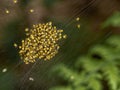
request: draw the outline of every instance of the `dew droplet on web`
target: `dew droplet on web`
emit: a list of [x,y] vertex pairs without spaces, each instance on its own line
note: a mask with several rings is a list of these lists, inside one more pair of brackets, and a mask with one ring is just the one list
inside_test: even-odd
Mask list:
[[4,73],[7,72],[7,68],[5,68],[1,71]]
[[34,78],[30,77],[29,78],[30,81],[34,81]]

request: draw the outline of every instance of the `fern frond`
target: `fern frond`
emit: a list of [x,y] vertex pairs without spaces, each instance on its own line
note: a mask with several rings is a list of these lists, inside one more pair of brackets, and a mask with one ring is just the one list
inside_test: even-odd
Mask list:
[[80,59],[83,69],[87,71],[88,72],[92,72],[97,70],[101,68],[102,62],[96,61],[92,58],[87,56],[85,57],[85,56]]
[[53,69],[54,73],[55,73],[64,80],[70,82],[71,82],[76,78],[78,77],[76,72],[72,71],[72,69],[70,69],[63,65],[58,65],[60,66],[57,66]]
[[111,16],[102,24],[102,28],[105,28],[109,26],[120,27],[120,12],[117,12],[115,13]]
[[88,83],[89,87],[93,90],[102,90],[102,86],[99,79],[95,76],[98,76],[94,74],[95,75],[93,75],[89,78]]
[[108,81],[109,85],[110,83],[111,89],[112,90],[117,90],[119,81],[119,72],[118,74],[119,70],[118,67],[116,65],[112,63],[108,63],[105,67],[102,68],[104,69],[102,69],[105,76]]
[[96,54],[97,56],[98,54],[101,59],[102,60],[112,60],[113,58],[112,57],[112,53],[110,49],[105,46],[99,45],[94,46],[91,50],[90,48],[90,54],[91,56],[95,54]]

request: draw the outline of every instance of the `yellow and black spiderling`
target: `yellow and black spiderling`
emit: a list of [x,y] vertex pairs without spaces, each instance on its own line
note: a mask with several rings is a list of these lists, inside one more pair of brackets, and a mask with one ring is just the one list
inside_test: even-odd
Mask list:
[[62,38],[66,38],[67,36],[62,34],[63,32],[63,30],[57,30],[57,28],[51,24],[53,23],[51,22],[47,23],[33,25],[33,28],[31,29],[26,28],[25,31],[26,31],[26,35],[27,37],[23,40],[21,41],[21,45],[19,46],[16,44],[14,44],[14,46],[19,48],[19,53],[21,58],[25,63],[26,64],[33,63],[37,60],[35,59],[40,59],[49,60],[55,56],[57,54],[60,47],[58,44],[58,41],[62,39]]

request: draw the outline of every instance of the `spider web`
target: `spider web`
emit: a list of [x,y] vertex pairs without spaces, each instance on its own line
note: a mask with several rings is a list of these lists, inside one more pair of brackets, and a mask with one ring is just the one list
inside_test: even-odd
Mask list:
[[[69,49],[68,53],[70,50],[70,53],[68,54],[64,54],[63,51],[65,50],[60,50],[60,52],[52,59],[50,61],[38,60],[33,64],[28,65],[24,66],[23,71],[21,71],[22,75],[20,75],[18,79],[17,86],[18,90],[47,90],[52,86],[56,85],[56,80],[55,80],[53,75],[52,79],[50,73],[51,68],[55,66],[56,64],[60,63],[64,63],[64,60],[68,59],[75,58],[77,57],[75,52],[75,50],[77,50],[79,46],[82,47],[83,47],[85,43],[81,44],[83,45],[78,44],[78,45],[72,47],[73,44],[69,44],[71,43],[66,41],[65,44],[64,43],[64,42],[60,45],[64,45],[66,44],[71,46],[71,48]],[[86,4],[83,8],[79,9],[78,6],[75,5],[80,2],[78,1],[80,0],[74,0],[74,5],[72,6],[74,6],[72,10],[70,11],[73,13],[66,21],[61,27],[61,29],[66,30],[68,30],[68,27],[72,25],[74,22],[72,21],[74,21],[76,17],[82,16],[93,4],[98,3],[99,3],[100,0],[94,0],[88,1],[90,2]],[[18,70],[19,66],[22,66],[24,64],[21,59],[20,62],[13,67],[8,73],[11,72]],[[67,36],[73,35],[74,37],[73,32],[75,32],[73,27],[68,31],[67,31],[69,35]],[[87,39],[83,42],[87,42],[87,44],[91,43],[92,41],[93,40],[89,41]],[[72,61],[67,60],[68,64],[72,66]],[[71,37],[67,37],[70,38],[66,40],[72,41],[73,41],[73,38]],[[31,78],[30,77],[34,79],[32,80],[28,79]],[[81,37],[81,39],[85,38],[83,37],[85,36]],[[84,32],[85,34],[83,35],[86,35],[86,33]],[[79,43],[81,42],[77,42],[75,43]],[[78,32],[77,36],[79,34]],[[75,37],[78,38],[78,37],[79,36]],[[75,34],[76,36],[76,33],[74,33]],[[77,53],[79,53],[78,51]],[[62,28],[63,27],[65,28]],[[74,53],[71,53],[72,52]]]

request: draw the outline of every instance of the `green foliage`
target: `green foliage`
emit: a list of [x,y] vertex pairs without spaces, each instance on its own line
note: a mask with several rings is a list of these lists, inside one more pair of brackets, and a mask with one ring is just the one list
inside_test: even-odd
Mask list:
[[[80,57],[75,63],[73,63],[72,67],[68,67],[67,65],[59,65],[53,68],[55,74],[57,74],[57,76],[67,82],[67,84],[63,86],[59,86],[54,88],[49,89],[52,90],[105,90],[103,89],[107,87],[109,88],[105,89],[106,90],[120,90],[120,36],[114,35],[110,37],[103,43],[98,45],[93,46],[88,52],[89,53],[85,55]],[[120,26],[120,13],[116,13],[108,19],[104,24],[103,26],[106,27],[110,25],[115,26]],[[106,82],[106,86],[105,84]]]
[[110,17],[103,23],[102,28],[105,28],[109,26],[118,27],[120,27],[120,12],[117,12],[115,13]]
[[[57,90],[91,90],[104,90],[101,88],[105,87],[101,84],[103,83],[102,80],[104,80],[108,82],[108,87],[109,85],[110,90],[118,90],[118,86],[120,85],[119,73],[120,75],[119,70],[120,68],[118,67],[120,64],[119,65],[120,55],[119,57],[120,52],[120,37],[118,36],[108,38],[107,40],[104,44],[95,46],[90,49],[88,54],[84,56],[79,58],[74,65],[74,68],[68,68],[68,67],[64,65],[60,65],[55,68],[55,73],[57,73],[59,77],[63,78],[64,80],[68,82],[69,87],[57,87],[50,90],[56,90],[56,88],[58,89]],[[119,40],[119,42],[113,43],[112,45],[112,42],[118,41],[116,40]],[[81,69],[82,67],[82,70],[78,70]]]

